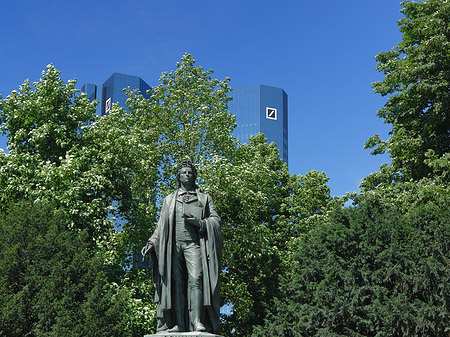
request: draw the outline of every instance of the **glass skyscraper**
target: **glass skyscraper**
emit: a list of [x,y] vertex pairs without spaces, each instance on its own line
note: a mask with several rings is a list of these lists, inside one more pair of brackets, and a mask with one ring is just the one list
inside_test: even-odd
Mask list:
[[281,158],[288,164],[288,99],[287,95],[283,89],[259,84],[254,85],[240,86],[234,88],[230,95],[234,99],[228,103],[228,108],[231,113],[236,116],[236,120],[237,126],[234,132],[236,138],[242,142],[248,142],[250,136],[255,135],[259,132],[263,133],[269,142],[274,142],[279,150]]
[[[234,88],[230,95],[234,99],[228,103],[228,108],[231,113],[236,116],[237,127],[234,131],[236,138],[242,142],[248,142],[250,136],[255,135],[259,132],[263,133],[269,142],[274,142],[277,146],[281,158],[288,164],[288,97],[284,90],[280,88],[258,84],[253,85],[239,86]],[[138,89],[145,98],[150,99],[150,95],[146,93],[151,88],[144,80],[137,76],[129,75],[115,72],[103,83],[101,99],[100,112],[102,116],[109,113],[111,109],[112,103],[118,103],[126,109],[126,101],[128,97],[123,91],[123,88]],[[83,85],[81,91],[86,92],[90,101],[97,98],[97,85],[87,83]]]
[[97,85],[89,83],[87,83],[83,85],[81,89],[81,92],[87,93],[88,99],[91,101],[95,100],[97,97]]
[[102,116],[109,113],[112,103],[119,103],[120,106],[126,109],[126,105],[125,103],[128,97],[123,91],[124,88],[130,87],[131,90],[138,89],[145,98],[150,99],[151,94],[147,94],[147,90],[152,89],[144,80],[139,77],[115,72],[103,83],[102,88],[101,111]]

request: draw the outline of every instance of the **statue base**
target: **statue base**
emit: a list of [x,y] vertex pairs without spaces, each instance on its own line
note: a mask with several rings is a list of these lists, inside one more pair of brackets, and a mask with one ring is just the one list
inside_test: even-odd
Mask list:
[[191,336],[212,337],[224,337],[221,335],[219,335],[206,332],[200,332],[193,331],[189,332],[159,332],[155,334],[151,334],[143,336],[145,337],[187,337]]

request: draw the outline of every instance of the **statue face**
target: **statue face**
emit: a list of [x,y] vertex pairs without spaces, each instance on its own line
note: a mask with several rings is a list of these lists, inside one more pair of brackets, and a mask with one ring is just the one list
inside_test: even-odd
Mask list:
[[194,176],[192,168],[188,167],[182,167],[179,172],[180,181],[182,184],[186,184],[193,185],[194,181]]

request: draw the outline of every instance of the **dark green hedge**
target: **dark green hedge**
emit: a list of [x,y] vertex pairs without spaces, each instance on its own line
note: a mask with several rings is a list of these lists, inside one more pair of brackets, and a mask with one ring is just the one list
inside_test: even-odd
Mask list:
[[354,206],[348,208],[338,207],[331,213],[327,222],[319,224],[305,239],[299,242],[293,257],[291,272],[283,278],[275,313],[270,315],[264,326],[257,327],[253,336],[409,336],[450,336],[450,293],[449,289],[450,273],[450,197],[448,190],[431,185],[403,193],[400,204],[386,198],[381,190],[358,196]]

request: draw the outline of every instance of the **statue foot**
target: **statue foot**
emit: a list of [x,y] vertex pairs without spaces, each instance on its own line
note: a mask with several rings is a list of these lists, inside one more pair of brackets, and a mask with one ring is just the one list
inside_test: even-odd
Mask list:
[[168,330],[168,332],[185,332],[186,330],[184,326],[180,325],[175,325],[175,326]]
[[205,332],[206,330],[205,326],[202,323],[198,322],[195,325],[195,331],[201,332]]

